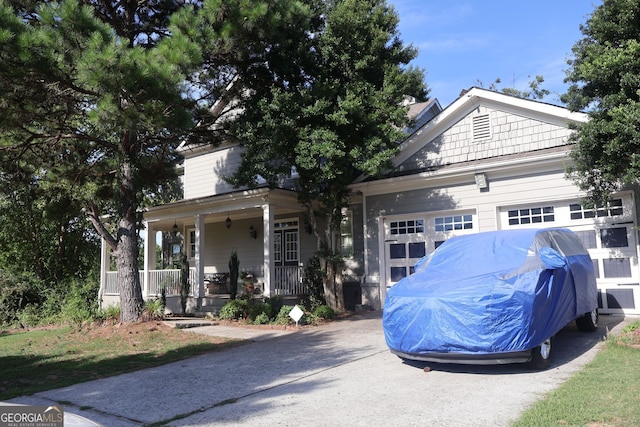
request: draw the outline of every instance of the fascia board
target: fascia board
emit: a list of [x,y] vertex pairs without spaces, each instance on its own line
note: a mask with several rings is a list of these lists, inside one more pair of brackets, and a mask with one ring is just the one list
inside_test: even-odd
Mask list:
[[457,183],[473,180],[473,175],[478,172],[489,173],[499,173],[504,176],[510,173],[521,175],[529,166],[532,172],[541,172],[547,170],[565,169],[570,162],[569,152],[571,148],[567,148],[567,150],[516,159],[502,160],[489,162],[466,164],[458,166],[442,168],[437,170],[361,183],[351,184],[350,189],[355,192],[360,192],[365,196],[371,196],[427,188],[442,188]]

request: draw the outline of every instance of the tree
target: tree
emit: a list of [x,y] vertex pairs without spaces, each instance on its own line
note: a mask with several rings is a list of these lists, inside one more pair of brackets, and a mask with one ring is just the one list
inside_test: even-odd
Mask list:
[[566,79],[571,85],[561,99],[574,111],[587,110],[589,117],[588,122],[577,125],[571,139],[576,144],[571,155],[574,162],[568,172],[579,187],[587,192],[592,202],[602,205],[607,201],[610,194],[618,190],[625,184],[637,183],[640,173],[640,3],[627,0],[604,0],[580,28],[584,37],[573,46],[573,59],[568,61],[569,67]]
[[[544,83],[544,77],[541,75],[537,75],[528,83],[529,90],[520,90],[513,87],[504,87],[500,90],[499,86],[502,82],[500,78],[496,78],[496,80],[489,85],[488,90],[499,91],[505,94],[525,99],[540,100],[551,93],[550,91],[541,87],[542,83]],[[484,84],[479,80],[477,80],[478,86],[482,88]],[[531,76],[527,77],[531,79]]]
[[[90,2],[84,7],[76,1],[43,2],[32,12],[14,12],[2,3],[2,28],[13,28],[12,32],[3,33],[2,79],[10,96],[9,113],[1,123],[6,160],[21,160],[26,153],[43,153],[47,161],[44,165],[47,171],[55,170],[57,178],[86,191],[85,211],[98,232],[115,252],[120,278],[122,321],[138,320],[142,311],[142,299],[137,265],[138,243],[138,214],[144,190],[154,183],[174,178],[173,166],[176,159],[171,149],[190,124],[190,118],[184,109],[180,89],[184,76],[182,64],[194,62],[187,55],[176,53],[171,58],[166,50],[179,51],[179,47],[160,42],[161,26],[152,28],[140,24],[155,15],[156,7],[167,14],[172,2],[146,2],[142,8],[134,1],[111,3]],[[110,217],[111,224],[104,222],[105,214]],[[17,83],[13,74],[19,74],[21,78]]]
[[310,223],[318,243],[318,252],[323,262],[325,273],[324,291],[328,304],[337,308],[344,308],[340,270],[341,253],[340,230],[343,210],[349,203],[349,185],[359,173],[376,175],[386,168],[404,136],[401,131],[408,121],[402,102],[407,95],[423,101],[427,94],[423,72],[407,65],[418,53],[413,47],[404,45],[397,34],[398,16],[383,0],[337,0],[335,1],[310,3],[314,14],[308,32],[295,34],[295,42],[281,46],[271,59],[288,58],[288,68],[268,63],[270,73],[262,75],[243,104],[243,119],[233,121],[232,133],[245,145],[242,164],[231,181],[238,185],[256,185],[258,175],[274,186],[284,176],[296,173],[300,202],[306,207]]
[[186,138],[214,143],[224,137],[224,127],[211,127],[226,110],[212,112],[209,108],[216,100],[222,105],[234,96],[228,83],[238,81],[234,89],[242,94],[242,75],[262,72],[269,46],[279,44],[272,38],[281,36],[276,30],[304,15],[308,10],[296,1],[235,1],[121,0],[117,1],[71,0],[37,2],[0,0],[0,85],[3,113],[0,117],[0,160],[4,165],[25,165],[34,160],[44,175],[73,190],[82,202],[86,216],[112,249],[117,261],[122,322],[135,321],[141,316],[143,303],[138,272],[138,235],[142,210],[149,194],[160,192],[165,184],[175,181],[176,146]]

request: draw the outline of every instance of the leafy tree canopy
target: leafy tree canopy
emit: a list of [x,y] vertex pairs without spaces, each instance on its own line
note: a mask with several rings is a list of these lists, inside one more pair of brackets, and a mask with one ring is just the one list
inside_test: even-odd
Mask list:
[[[301,202],[307,206],[312,224],[325,258],[339,257],[339,230],[342,208],[348,204],[348,186],[359,173],[376,175],[386,168],[404,136],[402,132],[408,121],[402,102],[408,95],[424,101],[428,93],[422,70],[407,65],[418,54],[415,48],[403,44],[398,35],[398,15],[384,0],[341,0],[311,3],[311,9],[315,14],[308,31],[299,34],[293,43],[279,45],[277,54],[283,56],[288,68],[269,69],[268,83],[253,87],[244,104],[242,119],[233,122],[232,132],[245,146],[242,164],[232,180],[237,185],[256,185],[258,175],[274,185],[294,170],[298,177],[297,183]],[[331,306],[340,306],[341,289],[330,284],[326,288]],[[315,218],[320,216],[327,225],[323,233],[319,233]],[[314,201],[321,202],[317,210],[311,205]],[[336,294],[337,301],[331,302],[331,294]]]
[[574,164],[569,171],[577,184],[588,193],[591,199],[598,204],[606,203],[610,193],[619,190],[624,184],[637,183],[640,176],[640,3],[629,0],[604,0],[581,27],[583,38],[573,46],[573,58],[568,63],[570,67],[565,81],[572,83],[562,99],[573,111],[588,110],[589,121],[578,126],[572,138],[576,145],[572,153]]

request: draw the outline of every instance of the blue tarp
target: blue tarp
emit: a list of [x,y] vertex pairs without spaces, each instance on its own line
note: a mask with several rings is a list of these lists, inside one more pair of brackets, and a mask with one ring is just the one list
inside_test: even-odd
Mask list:
[[597,292],[592,261],[576,235],[567,229],[526,229],[481,233],[455,237],[446,241],[435,251],[418,262],[415,273],[403,279],[389,289],[384,305],[383,326],[386,342],[391,350],[406,355],[423,355],[431,353],[450,353],[481,355],[522,351],[535,348],[577,317],[597,308]]

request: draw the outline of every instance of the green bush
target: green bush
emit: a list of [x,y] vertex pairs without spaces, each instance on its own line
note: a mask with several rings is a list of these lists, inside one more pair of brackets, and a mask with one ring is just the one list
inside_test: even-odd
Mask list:
[[119,305],[111,305],[104,309],[99,309],[94,317],[95,321],[101,321],[107,323],[112,323],[114,324],[120,322],[121,316],[121,311]]
[[45,287],[43,282],[30,273],[14,274],[0,270],[0,325],[11,325],[19,322],[21,313],[26,307],[31,306],[29,316],[29,322],[34,321],[33,316],[38,310],[45,298],[44,291]]
[[335,313],[334,309],[326,305],[321,305],[316,307],[313,311],[313,315],[319,318],[324,319],[332,319],[335,317]]
[[256,325],[269,324],[270,322],[270,318],[267,314],[263,312],[256,316],[253,322]]
[[143,312],[143,318],[150,320],[158,320],[164,318],[164,313],[165,307],[163,303],[162,299],[151,299],[145,301]]
[[293,309],[293,306],[287,305],[283,305],[277,315],[274,321],[274,323],[282,325],[287,325],[293,322],[291,318],[289,316],[290,311]]
[[227,302],[221,309],[219,313],[220,320],[221,319],[237,320],[247,318],[248,312],[248,308],[249,302],[245,299],[235,299]]
[[[80,280],[72,280],[66,286],[69,291],[60,304],[62,307],[60,311],[62,319],[74,323],[81,323],[92,320],[96,317],[99,309],[98,298],[99,282],[91,280],[82,281]],[[52,303],[58,305],[54,298],[49,297],[46,304]]]

